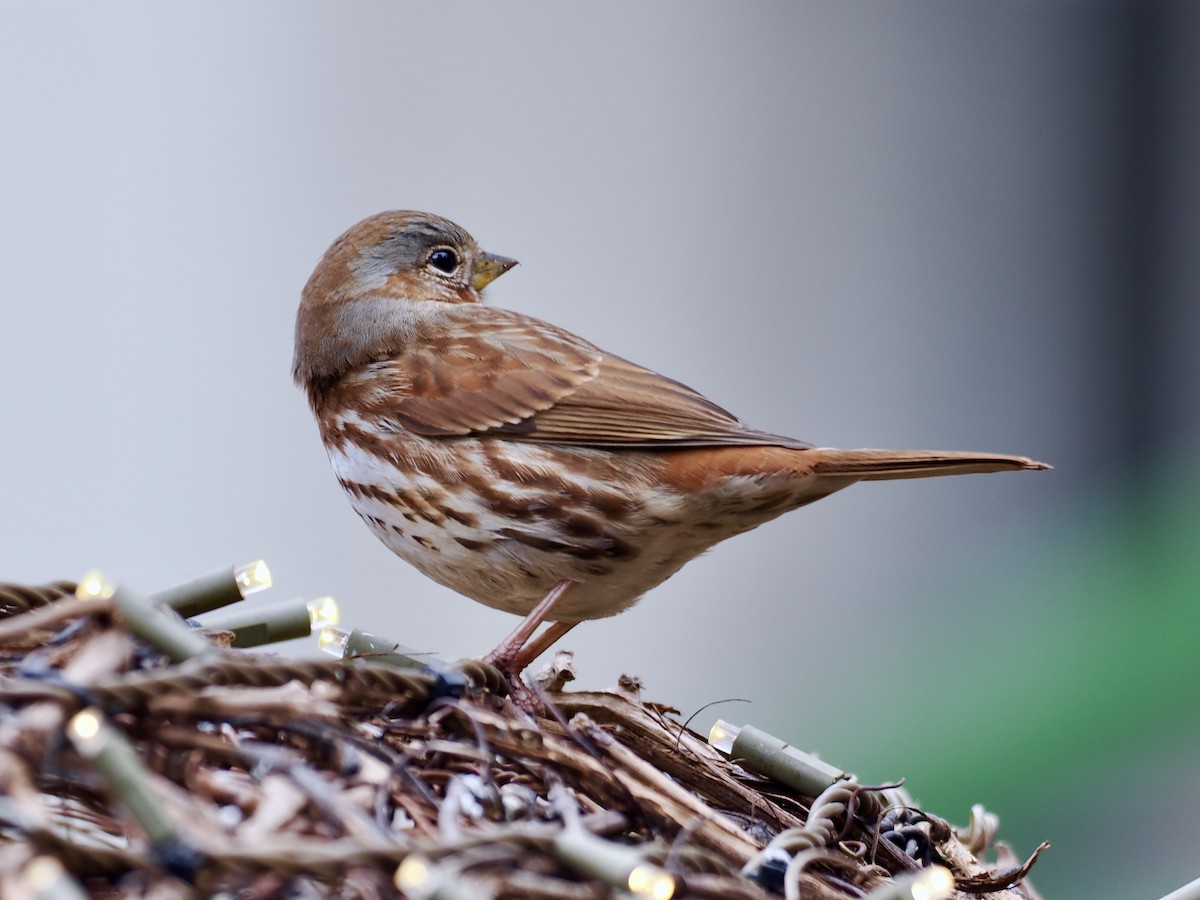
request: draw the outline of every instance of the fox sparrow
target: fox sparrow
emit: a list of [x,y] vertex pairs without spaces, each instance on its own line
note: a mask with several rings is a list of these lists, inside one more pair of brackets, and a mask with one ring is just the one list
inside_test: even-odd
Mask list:
[[[293,376],[305,390],[334,470],[356,512],[388,547],[436,581],[486,605],[527,616],[492,657],[516,672],[576,623],[621,612],[696,556],[718,542],[861,481],[1049,468],[1024,457],[957,452],[826,449],[752,428],[695,391],[539,319],[481,304],[481,290],[516,261],[484,252],[463,228],[432,214],[402,211],[377,214],[352,227],[329,247],[304,289],[296,323]],[[536,640],[530,640],[541,621],[553,622]]]

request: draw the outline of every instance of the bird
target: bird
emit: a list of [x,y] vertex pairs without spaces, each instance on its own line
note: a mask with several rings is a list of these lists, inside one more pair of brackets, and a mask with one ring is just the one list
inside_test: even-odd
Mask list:
[[484,288],[515,265],[516,260],[484,251],[467,231],[443,217],[418,211],[389,211],[368,217],[335,239],[303,288],[296,321],[293,379],[305,391],[332,468],[352,507],[381,542],[428,577],[480,603],[525,617],[487,658],[513,677],[580,622],[618,614],[713,545],[859,482],[1051,468],[1030,458],[988,453],[825,448],[751,427],[695,390],[536,317],[483,304]]

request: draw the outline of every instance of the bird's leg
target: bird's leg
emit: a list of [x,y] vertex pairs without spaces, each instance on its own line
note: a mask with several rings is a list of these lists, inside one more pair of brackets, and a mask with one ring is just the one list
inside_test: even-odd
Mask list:
[[501,670],[509,680],[512,700],[520,707],[531,713],[540,705],[530,689],[519,677],[523,669],[552,643],[568,631],[574,624],[554,622],[530,645],[526,646],[536,630],[554,610],[560,600],[575,583],[568,579],[559,582],[525,617],[511,633],[493,650],[482,659]]
[[538,657],[578,624],[573,622],[553,622],[544,631],[520,650],[513,661],[513,667],[518,671],[522,671]]
[[482,660],[506,671],[515,668],[515,674],[519,674],[524,665],[530,661],[532,657],[525,658],[519,668],[514,666],[523,655],[521,651],[537,629],[553,611],[560,600],[575,583],[570,580],[564,580],[557,583],[554,587],[522,620],[518,625],[498,646],[485,656]]

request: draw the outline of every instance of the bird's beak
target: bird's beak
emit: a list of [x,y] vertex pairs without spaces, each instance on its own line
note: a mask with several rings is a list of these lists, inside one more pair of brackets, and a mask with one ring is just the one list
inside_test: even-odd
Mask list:
[[501,275],[517,264],[517,260],[485,252],[481,256],[476,263],[472,280],[473,287],[477,290],[481,290]]

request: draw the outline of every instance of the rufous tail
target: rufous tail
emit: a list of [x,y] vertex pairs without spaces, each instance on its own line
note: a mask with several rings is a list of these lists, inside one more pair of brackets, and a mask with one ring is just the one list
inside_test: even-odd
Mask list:
[[898,451],[867,449],[850,450],[815,448],[811,453],[820,454],[820,459],[811,467],[814,473],[822,475],[844,475],[864,480],[887,480],[1008,471],[1051,469],[1050,465],[1023,457],[967,452],[941,451]]

